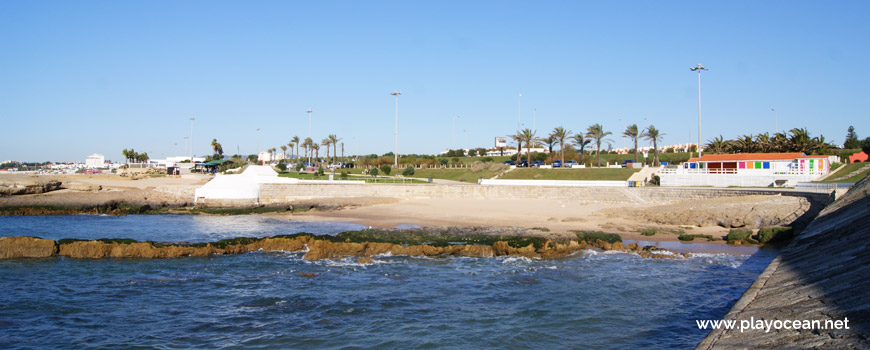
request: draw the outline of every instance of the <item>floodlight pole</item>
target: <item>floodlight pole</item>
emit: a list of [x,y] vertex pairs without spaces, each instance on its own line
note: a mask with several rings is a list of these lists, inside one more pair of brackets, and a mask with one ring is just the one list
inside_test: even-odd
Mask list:
[[699,123],[698,130],[698,145],[699,159],[702,155],[701,136],[701,70],[709,70],[704,67],[699,63],[696,67],[689,68],[692,71],[698,71],[698,125]]
[[395,146],[394,163],[394,167],[398,169],[398,97],[402,93],[397,90],[390,94],[395,96]]

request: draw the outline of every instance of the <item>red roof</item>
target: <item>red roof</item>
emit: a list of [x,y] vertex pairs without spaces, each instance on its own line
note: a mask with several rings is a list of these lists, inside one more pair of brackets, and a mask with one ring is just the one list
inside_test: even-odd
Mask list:
[[828,155],[808,155],[799,157],[797,158],[827,158],[830,156]]
[[708,162],[731,161],[760,161],[783,160],[794,160],[805,156],[800,152],[791,152],[789,153],[750,153],[728,154],[713,154],[703,155],[700,159],[694,158],[689,159],[689,162]]

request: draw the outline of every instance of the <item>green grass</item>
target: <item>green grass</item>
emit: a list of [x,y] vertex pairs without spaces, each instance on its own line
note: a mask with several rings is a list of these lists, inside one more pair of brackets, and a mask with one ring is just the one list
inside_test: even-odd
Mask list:
[[476,172],[471,168],[459,168],[457,169],[416,169],[415,174],[411,177],[418,178],[426,178],[431,177],[435,179],[441,179],[472,183],[477,183],[478,179],[489,179],[502,171],[493,171],[486,169]]
[[869,175],[870,175],[870,169],[861,172],[853,176],[846,178],[840,178],[852,172],[860,169],[868,164],[867,162],[858,162],[860,163],[855,163],[844,165],[842,170],[840,170],[835,174],[820,182],[833,183],[856,183]]
[[773,228],[763,228],[758,231],[757,238],[760,243],[771,243],[785,241],[791,239],[793,236],[793,229],[790,227],[775,227]]
[[578,241],[583,242],[592,243],[601,240],[609,243],[622,242],[621,237],[617,234],[612,234],[600,232],[591,232],[575,230],[569,231],[576,234],[578,238]]
[[[428,181],[417,180],[413,179],[401,179],[377,177],[372,177],[367,175],[361,176],[349,176],[345,179],[340,178],[340,171],[337,171],[333,179],[336,180],[341,180],[356,181],[370,183],[427,183]],[[329,180],[329,176],[330,172],[325,172],[324,176],[318,176],[312,173],[299,173],[292,171],[288,172],[279,173],[279,177],[296,178],[302,180]],[[361,174],[363,170],[361,169],[348,169],[351,170],[357,170],[354,174]]]
[[527,179],[550,180],[607,180],[624,181],[641,169],[617,168],[596,168],[574,169],[547,169],[525,168],[523,169],[516,169],[499,178],[504,179]]
[[644,236],[652,236],[658,233],[663,233],[676,234],[680,235],[684,234],[684,230],[670,229],[646,229],[639,231],[639,233]]
[[738,244],[744,242],[754,244],[759,243],[751,238],[752,234],[752,230],[746,229],[731,229],[727,235],[726,238],[728,244]]

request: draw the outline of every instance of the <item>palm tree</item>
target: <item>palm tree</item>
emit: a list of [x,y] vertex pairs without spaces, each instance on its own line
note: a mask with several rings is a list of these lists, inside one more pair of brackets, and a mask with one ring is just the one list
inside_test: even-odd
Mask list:
[[627,126],[625,131],[621,134],[631,139],[634,145],[634,161],[638,163],[638,140],[640,133],[637,124],[632,124]]
[[657,166],[661,163],[659,163],[658,155],[657,142],[661,141],[663,134],[651,124],[641,136],[652,143],[654,152],[654,157],[653,166]]
[[737,151],[741,153],[752,153],[756,152],[757,147],[754,136],[750,134],[751,135],[742,135],[738,137],[738,138],[734,140],[733,144]]
[[549,153],[548,158],[549,161],[552,162],[552,158],[554,145],[559,141],[557,139],[552,133],[545,138],[541,139],[542,142],[548,146]]
[[223,153],[222,147],[220,143],[218,143],[216,139],[213,139],[211,143],[211,145],[214,151],[214,154],[223,156],[222,155]]
[[291,151],[290,154],[291,158],[292,158],[294,150],[294,144],[291,142],[287,144],[287,146],[290,150]]
[[602,125],[597,123],[588,127],[586,136],[591,139],[595,140],[597,153],[597,158],[598,168],[601,164],[600,159],[600,150],[602,142],[605,142],[609,144],[613,141],[609,139],[605,139],[606,135],[611,135],[612,133],[604,130]]
[[511,135],[512,140],[516,141],[518,143],[517,150],[517,164],[518,166],[521,160],[521,154],[522,144],[524,139],[521,132],[518,131],[516,135]]
[[296,157],[298,161],[299,155],[298,156],[299,149],[300,151],[299,144],[300,140],[298,136],[293,136],[290,141],[290,143],[295,143],[296,145]]
[[541,139],[535,138],[535,132],[527,128],[522,130],[519,136],[523,139],[521,140],[526,143],[527,153],[527,160],[530,165],[532,161],[531,159],[531,155],[530,146],[536,146]]
[[562,163],[564,164],[565,139],[569,138],[572,133],[570,130],[568,130],[561,126],[555,128],[551,134],[553,136],[557,139],[560,146],[560,158]]
[[315,160],[315,164],[319,163],[319,153],[320,145],[316,143],[312,143],[312,149],[315,153],[314,152],[315,156],[314,158]]
[[328,138],[324,138],[321,142],[321,145],[325,146],[326,150],[326,159],[328,163],[329,161],[329,152],[331,144],[331,140],[327,137]]
[[343,164],[345,160],[344,151],[344,144],[345,143],[341,142],[341,154],[342,162]]
[[801,152],[809,154],[811,150],[812,139],[810,138],[809,133],[805,128],[795,128],[789,131],[790,135],[791,134],[788,145],[791,151],[797,152]]
[[331,163],[336,164],[335,159],[337,155],[337,145],[341,139],[341,138],[336,137],[338,136],[334,134],[329,134],[328,137],[330,141],[333,146],[333,162]]
[[311,156],[312,149],[313,145],[314,144],[312,139],[309,137],[307,138],[305,138],[303,142],[306,149],[306,155],[305,153],[306,158],[310,158]]
[[773,145],[771,139],[768,133],[764,133],[762,134],[758,134],[755,138],[756,150],[760,152],[765,153],[772,151]]
[[281,145],[280,148],[282,151],[282,159],[286,159],[287,157],[286,153],[287,147],[286,145]]
[[726,149],[728,144],[721,135],[715,138],[708,140],[708,143],[704,146],[707,152],[715,154],[726,153]]
[[572,139],[574,144],[579,147],[580,163],[585,165],[584,160],[585,147],[591,143],[591,140],[586,138],[585,134],[579,133],[574,135]]

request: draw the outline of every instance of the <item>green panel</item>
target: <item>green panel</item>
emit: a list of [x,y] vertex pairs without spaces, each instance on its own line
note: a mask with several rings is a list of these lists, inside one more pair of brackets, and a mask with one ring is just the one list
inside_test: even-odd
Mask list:
[[761,169],[762,167],[762,163],[760,162],[755,162],[754,167],[756,169]]

